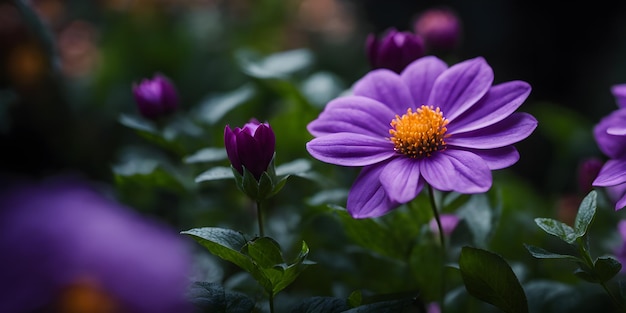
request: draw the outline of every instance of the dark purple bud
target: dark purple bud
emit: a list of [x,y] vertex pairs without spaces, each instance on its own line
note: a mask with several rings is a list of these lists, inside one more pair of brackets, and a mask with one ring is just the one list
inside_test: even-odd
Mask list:
[[371,33],[367,38],[366,43],[366,50],[369,61],[372,68],[386,68],[399,73],[409,64],[413,61],[424,56],[424,45],[421,37],[409,32],[399,32],[395,29],[391,28],[381,40]]
[[578,169],[578,177],[579,191],[584,194],[586,194],[592,190],[592,184],[595,179],[600,171],[604,163],[603,161],[597,158],[589,158],[580,162]]
[[417,17],[414,26],[414,32],[423,38],[427,50],[448,51],[455,49],[460,41],[461,29],[461,24],[459,19],[456,14],[452,10],[445,8],[435,8],[427,10]]
[[142,116],[151,119],[155,119],[171,113],[177,110],[178,106],[178,96],[174,86],[170,79],[161,74],[157,74],[151,79],[144,79],[138,84],[133,84],[133,94],[139,111]]
[[232,130],[228,124],[224,131],[224,142],[228,157],[232,165],[239,173],[243,175],[243,166],[258,180],[263,172],[267,171],[269,165],[273,158],[275,147],[275,134],[268,123],[261,123],[253,119],[241,128],[237,127]]

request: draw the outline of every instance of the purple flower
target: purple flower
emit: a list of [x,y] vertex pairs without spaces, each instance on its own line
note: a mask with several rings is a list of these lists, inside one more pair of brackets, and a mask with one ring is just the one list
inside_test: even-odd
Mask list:
[[452,10],[445,8],[434,8],[426,11],[419,15],[416,20],[414,26],[414,32],[422,37],[425,45],[428,50],[433,50],[446,51],[451,50],[457,47],[460,40],[461,30],[461,24],[457,16]]
[[13,187],[0,195],[0,288],[0,312],[17,312],[52,311],[65,312],[78,304],[75,300],[86,297],[92,300],[84,305],[117,308],[116,312],[149,313],[169,313],[188,312],[189,305],[185,299],[185,293],[188,287],[191,262],[189,246],[175,231],[155,222],[147,220],[134,212],[103,196],[84,183],[76,180],[56,179],[36,184],[26,184]]
[[482,57],[471,59],[449,67],[437,57],[427,56],[412,62],[400,75],[385,69],[374,70],[358,81],[353,88],[353,95],[332,100],[314,121],[308,125],[309,132],[316,137],[305,145],[310,154],[321,161],[337,165],[363,167],[348,195],[347,210],[354,218],[361,218],[381,216],[403,203],[410,201],[418,195],[426,183],[439,190],[466,193],[486,192],[492,185],[491,170],[506,168],[518,161],[520,155],[513,144],[528,137],[537,126],[537,120],[529,114],[514,112],[530,94],[531,87],[524,81],[512,81],[492,86],[494,75],[492,69]]
[[175,88],[172,82],[166,77],[160,74],[156,74],[152,79],[143,79],[140,84],[134,84],[132,88],[133,94],[139,111],[142,116],[151,119],[155,119],[171,113],[177,110],[178,106],[178,96]]
[[626,206],[626,189],[617,187],[626,183],[626,84],[622,85],[614,85],[611,89],[619,108],[601,120],[594,128],[594,136],[599,148],[609,159],[603,166],[593,183],[594,187],[606,187],[613,188],[614,191],[620,191],[613,196],[616,198],[615,211]]
[[233,167],[243,176],[243,167],[253,175],[258,181],[262,173],[266,171],[273,158],[275,149],[275,136],[273,131],[268,123],[261,123],[253,119],[241,128],[237,127],[233,130],[227,124],[224,130],[224,139],[227,155]]
[[375,69],[380,68],[386,68],[398,73],[402,71],[408,64],[424,55],[424,46],[422,38],[409,32],[399,32],[395,29],[391,27],[381,41],[373,34],[368,35],[366,42],[367,54],[371,67]]

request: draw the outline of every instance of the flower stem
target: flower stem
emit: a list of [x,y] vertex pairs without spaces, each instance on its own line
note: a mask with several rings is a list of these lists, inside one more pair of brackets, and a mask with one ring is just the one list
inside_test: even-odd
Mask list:
[[[257,208],[257,212],[259,231],[259,235],[260,237],[264,237],[263,219],[261,202],[259,201],[256,202]],[[270,297],[270,299],[270,305],[272,302]]]
[[274,313],[274,303],[273,299],[274,297],[273,293],[270,293],[269,300],[270,313]]
[[[434,191],[431,185],[428,185],[428,191],[430,202],[438,228],[439,232],[439,238],[441,246],[441,254],[442,262],[445,263],[446,257],[446,249],[444,233],[435,198]],[[441,313],[445,312],[444,311],[444,305],[446,285],[445,282],[445,266],[446,265],[442,264],[441,277],[441,303],[440,307]]]
[[431,207],[433,211],[439,232],[439,238],[442,249],[444,255],[445,257],[445,240],[444,233],[436,203],[433,188],[429,185],[428,184],[428,189]]

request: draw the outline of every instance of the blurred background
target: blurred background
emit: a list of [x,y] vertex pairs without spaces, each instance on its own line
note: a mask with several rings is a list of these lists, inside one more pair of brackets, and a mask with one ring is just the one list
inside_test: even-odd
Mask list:
[[[554,216],[571,223],[584,193],[577,183],[579,164],[588,157],[602,158],[591,133],[594,125],[617,107],[609,88],[614,84],[626,83],[626,1],[599,1],[577,4],[555,4],[544,1],[297,0],[38,0],[28,1],[0,0],[0,183],[25,178],[39,178],[68,173],[101,182],[123,202],[143,212],[162,218],[180,230],[206,226],[226,227],[255,233],[254,206],[228,181],[195,183],[197,175],[215,166],[230,166],[223,152],[224,125],[241,126],[253,117],[270,123],[276,135],[276,165],[299,159],[311,160],[317,184],[296,177],[269,203],[268,232],[285,246],[298,250],[299,240],[305,238],[322,270],[304,272],[292,290],[347,296],[351,290],[362,287],[385,291],[402,283],[390,281],[386,272],[398,271],[377,256],[351,249],[346,257],[345,225],[353,225],[350,219],[337,220],[320,213],[327,202],[345,205],[345,194],[357,173],[357,169],[335,167],[312,160],[303,146],[312,138],[305,126],[318,115],[328,101],[348,90],[352,84],[370,70],[365,47],[368,34],[382,34],[392,27],[412,32],[416,17],[429,8],[444,7],[455,11],[462,25],[458,47],[439,56],[452,63],[482,55],[493,68],[496,83],[519,79],[531,83],[532,93],[520,110],[535,115],[540,125],[530,137],[516,145],[522,158],[512,167],[493,173],[502,194],[502,222],[488,225],[483,234],[491,234],[490,248],[511,260],[529,262],[532,276],[572,281],[571,272],[552,262],[542,268],[533,261],[521,244],[550,242],[531,220],[538,216]],[[180,111],[166,120],[150,121],[140,117],[133,95],[133,86],[159,72],[169,77],[180,95]],[[405,222],[405,211],[388,215],[389,229],[406,244],[405,236],[423,234],[419,227]],[[609,239],[601,244],[608,252],[615,244],[615,213],[611,206],[595,219]],[[204,281],[219,281],[238,270],[225,264],[222,273],[204,271]],[[497,220],[479,195],[465,207],[484,207],[481,212]],[[464,245],[468,236],[458,236]]]

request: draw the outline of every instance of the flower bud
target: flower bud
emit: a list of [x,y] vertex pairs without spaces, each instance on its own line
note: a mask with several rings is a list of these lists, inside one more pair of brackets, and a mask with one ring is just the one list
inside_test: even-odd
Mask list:
[[151,119],[156,119],[176,111],[178,107],[178,96],[175,88],[172,82],[166,77],[160,74],[156,74],[152,79],[143,79],[140,84],[133,84],[133,94],[139,111],[142,116]]
[[619,85],[614,85],[611,87],[611,91],[613,95],[614,96],[619,108],[626,108],[626,84],[617,84]]
[[435,8],[427,10],[417,17],[414,26],[414,32],[422,37],[427,50],[444,51],[452,50],[457,47],[460,39],[461,25],[457,16],[452,10],[443,8]]
[[387,68],[399,74],[408,64],[417,59],[424,56],[424,44],[422,38],[409,32],[399,32],[392,27],[380,41],[374,33],[369,35],[366,42],[367,54],[370,64],[372,68]]
[[592,184],[595,179],[603,166],[604,162],[598,158],[588,158],[580,163],[578,169],[578,186],[579,190],[582,194],[586,194],[590,192],[593,188]]
[[255,119],[253,119],[241,128],[237,127],[232,129],[227,125],[224,130],[224,139],[227,155],[233,167],[242,175],[244,174],[243,167],[254,176],[258,182],[263,172],[267,171],[274,155],[275,145],[275,134],[268,123],[260,123]]
[[[454,230],[458,224],[460,220],[458,216],[454,214],[440,214],[440,220],[441,226],[443,230],[444,235],[448,236],[451,235]],[[439,230],[436,219],[433,218],[429,223],[429,227],[432,232],[439,235]]]

